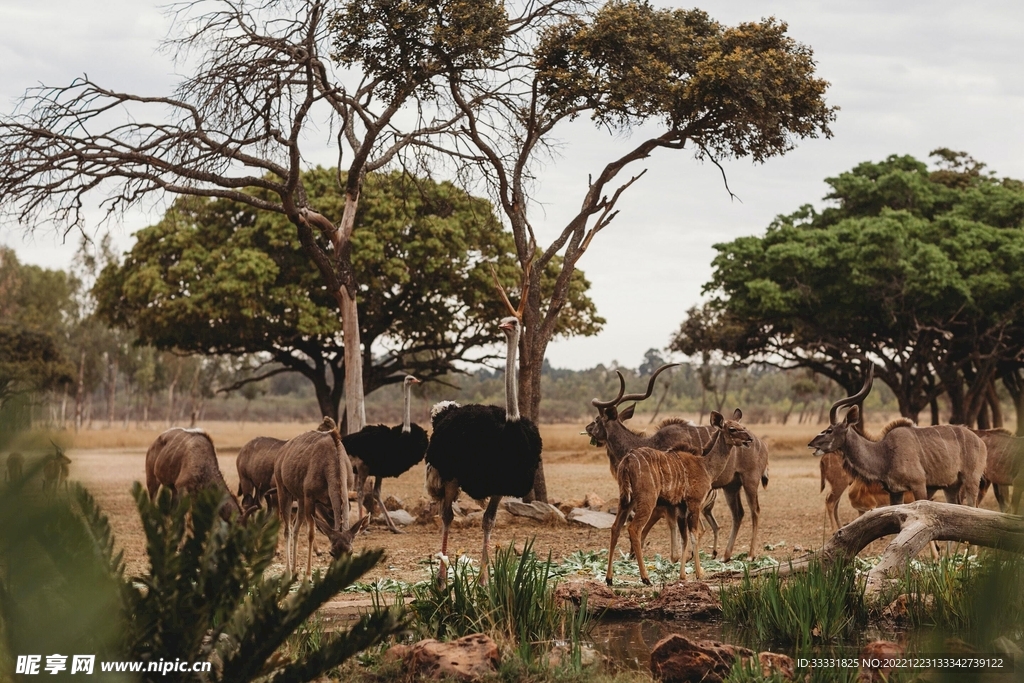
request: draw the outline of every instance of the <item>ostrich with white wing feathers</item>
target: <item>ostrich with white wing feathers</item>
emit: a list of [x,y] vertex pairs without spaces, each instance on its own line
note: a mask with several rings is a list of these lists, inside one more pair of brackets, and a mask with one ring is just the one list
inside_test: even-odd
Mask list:
[[[505,407],[474,404],[462,406],[453,402],[438,403],[432,410],[433,433],[426,454],[427,465],[426,482],[428,494],[441,503],[442,535],[439,581],[444,585],[447,575],[447,544],[450,525],[454,517],[453,505],[462,490],[475,499],[490,498],[483,516],[483,540],[481,575],[486,576],[490,534],[501,498],[505,496],[525,496],[532,489],[536,471],[541,461],[542,441],[537,427],[532,421],[521,416],[518,407],[516,361],[524,302],[516,311],[498,284],[502,298],[512,315],[501,320],[499,327],[506,335]],[[521,301],[526,302],[527,288],[524,284]],[[523,281],[528,283],[529,269],[527,265]]]

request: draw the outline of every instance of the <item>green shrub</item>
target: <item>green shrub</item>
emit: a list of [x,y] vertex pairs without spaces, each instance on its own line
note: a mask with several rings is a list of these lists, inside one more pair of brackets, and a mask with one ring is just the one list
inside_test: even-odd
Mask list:
[[[133,490],[146,537],[149,571],[138,577],[126,577],[120,554],[116,554],[109,523],[85,488],[74,486],[67,495],[43,496],[26,491],[20,483],[0,489],[0,675],[8,679],[16,655],[26,653],[97,654],[96,674],[101,661],[212,661],[213,671],[202,679],[226,683],[273,677],[276,682],[314,680],[349,657],[404,627],[398,610],[379,610],[363,618],[347,632],[320,639],[299,636],[301,648],[286,645],[304,625],[319,607],[374,566],[383,554],[380,550],[341,557],[310,581],[297,584],[291,576],[263,576],[274,557],[278,527],[275,517],[259,513],[245,525],[224,522],[218,515],[224,498],[213,489],[173,502],[165,489],[152,502],[137,482]],[[195,673],[143,673],[139,680],[201,680]]]
[[424,635],[444,640],[457,638],[473,633],[485,633],[515,651],[519,660],[526,663],[535,662],[538,652],[546,652],[557,640],[570,645],[572,666],[579,669],[580,648],[589,631],[590,620],[585,603],[579,607],[559,604],[555,597],[557,580],[552,580],[552,562],[550,556],[544,561],[538,560],[531,541],[526,543],[521,554],[517,554],[513,546],[497,548],[488,570],[489,580],[483,581],[470,563],[457,562],[450,568],[448,585],[441,587],[435,579],[425,585],[414,587],[414,598],[411,608]]
[[807,571],[783,577],[777,571],[753,578],[746,571],[739,586],[721,587],[723,618],[741,628],[749,630],[754,639],[763,643],[809,645],[813,643],[831,643],[851,636],[866,623],[867,617],[862,580],[858,580],[852,563],[835,563],[825,566],[818,562],[812,562]]

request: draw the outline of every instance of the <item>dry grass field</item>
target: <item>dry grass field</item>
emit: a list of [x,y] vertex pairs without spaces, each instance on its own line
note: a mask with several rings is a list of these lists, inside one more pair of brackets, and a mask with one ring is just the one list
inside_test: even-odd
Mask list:
[[[752,432],[767,441],[770,449],[770,482],[761,493],[760,553],[782,560],[820,546],[828,533],[823,507],[824,495],[820,491],[818,462],[805,445],[822,427],[818,425],[750,425]],[[118,544],[124,548],[130,574],[145,569],[144,538],[130,491],[133,481],[144,481],[144,457],[149,444],[163,428],[147,429],[110,429],[58,435],[69,447],[66,454],[72,459],[71,478],[80,481],[92,491],[113,524]],[[603,448],[590,447],[588,438],[580,434],[586,422],[541,426],[549,497],[561,501],[580,500],[591,491],[613,506],[618,493]],[[387,577],[416,582],[426,577],[425,564],[439,551],[439,520],[432,524],[412,525],[396,536],[377,523],[357,539],[356,547],[385,547],[387,559],[368,578]],[[491,539],[499,545],[536,537],[535,550],[558,559],[580,549],[607,549],[609,532],[572,524],[555,526],[500,515]],[[286,439],[316,426],[284,423],[260,424],[214,423],[204,424],[218,448],[221,468],[232,491],[237,488],[235,457],[240,446],[258,434]],[[423,463],[399,478],[384,481],[384,494],[397,496],[410,507],[425,496]],[[478,525],[452,529],[449,551],[479,557],[482,533]],[[668,556],[668,532],[662,524],[651,533],[647,553]],[[722,499],[715,510],[723,529],[722,547],[727,537],[731,517]],[[736,550],[749,550],[750,532],[749,514],[741,527]],[[844,497],[839,512],[844,522],[856,515]],[[634,428],[646,427],[648,420],[641,415],[631,421]],[[330,558],[327,554],[313,559],[317,565],[326,565]],[[877,555],[883,544],[878,541],[866,551]],[[278,568],[283,568],[283,545],[279,546]],[[300,562],[305,558],[304,534],[300,543]],[[703,547],[710,549],[710,533],[704,534]],[[995,509],[994,497],[989,496],[984,506]],[[326,539],[320,538],[319,547],[326,550]],[[882,422],[868,425],[870,429],[880,427]]]

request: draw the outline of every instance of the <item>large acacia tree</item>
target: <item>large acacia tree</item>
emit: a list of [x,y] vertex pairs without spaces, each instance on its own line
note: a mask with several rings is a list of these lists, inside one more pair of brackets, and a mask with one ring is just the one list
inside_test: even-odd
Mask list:
[[[784,23],[771,19],[728,27],[715,21],[701,10],[657,9],[639,0],[613,0],[602,6],[572,14],[552,13],[540,17],[528,31],[510,32],[500,59],[489,62],[487,71],[459,71],[450,77],[451,96],[465,118],[459,150],[487,182],[513,234],[518,259],[524,267],[532,263],[521,345],[520,400],[523,414],[536,420],[540,403],[540,379],[544,356],[567,302],[574,270],[596,236],[616,218],[616,201],[644,172],[622,175],[657,150],[688,151],[697,158],[713,162],[746,157],[758,162],[788,152],[799,138],[829,136],[835,110],[823,101],[827,83],[816,76],[812,50],[789,37]],[[548,245],[537,245],[534,229],[538,207],[531,196],[540,163],[544,162],[559,130],[583,115],[612,134],[640,132],[627,151],[613,155],[595,170],[579,199],[579,208]],[[540,274],[561,258],[558,280],[548,293],[539,286]],[[540,498],[547,496],[541,469],[533,492]]]
[[[136,243],[120,263],[106,267],[93,289],[100,313],[108,322],[133,330],[140,342],[181,352],[205,354],[258,354],[276,365],[241,381],[232,388],[282,372],[298,372],[312,382],[322,413],[337,418],[344,385],[344,339],[339,335],[332,299],[285,219],[277,213],[254,211],[248,205],[227,200],[186,197],[178,200],[159,223],[136,233]],[[489,265],[496,264],[499,278],[508,285],[519,281],[510,238],[486,200],[475,198],[449,183],[438,184],[396,173],[367,176],[351,239],[363,348],[363,382],[366,395],[410,372],[425,380],[459,372],[459,361],[486,361],[499,335],[494,322],[504,314],[493,287]],[[324,216],[339,212],[345,201],[334,169],[316,169],[302,174],[313,208]],[[589,285],[578,271],[568,314],[557,332],[565,335],[597,333],[602,323],[585,292]]]
[[[987,425],[1002,423],[993,382],[1002,374],[1014,378],[1024,359],[1021,330],[1024,323],[1024,183],[995,177],[964,153],[936,150],[937,169],[909,156],[892,156],[881,162],[868,162],[827,181],[831,205],[820,211],[809,205],[790,215],[777,218],[764,234],[715,245],[714,274],[705,289],[713,297],[700,316],[719,331],[711,335],[720,349],[737,358],[806,367],[831,378],[853,393],[860,385],[864,364],[874,363],[876,375],[894,391],[902,414],[916,420],[923,409],[931,408],[933,421],[938,419],[937,397],[944,393],[950,398],[952,422]],[[684,323],[674,345],[683,349],[694,326]]]
[[[31,229],[48,223],[65,232],[84,225],[84,208],[94,201],[113,216],[144,200],[170,194],[229,199],[286,217],[340,312],[345,341],[348,429],[359,430],[365,421],[362,393],[360,330],[351,238],[365,175],[396,163],[410,142],[448,130],[456,123],[437,104],[435,83],[444,75],[478,67],[496,54],[509,27],[530,18],[507,19],[502,2],[473,0],[390,2],[373,7],[358,1],[334,3],[318,0],[249,3],[242,0],[216,0],[210,3],[186,2],[173,6],[171,36],[166,45],[189,73],[170,94],[120,92],[84,76],[67,85],[38,87],[27,92],[16,114],[0,119],[0,217],[14,219]],[[302,175],[308,153],[326,143],[332,145],[346,176],[337,179],[346,200],[339,213],[327,216],[313,209]]]

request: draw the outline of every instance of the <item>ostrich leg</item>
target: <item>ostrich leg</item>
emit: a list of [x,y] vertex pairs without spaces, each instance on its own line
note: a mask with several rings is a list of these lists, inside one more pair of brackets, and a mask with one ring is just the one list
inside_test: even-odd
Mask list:
[[375,477],[375,481],[373,489],[373,496],[380,508],[386,523],[390,531],[397,534],[404,533],[397,528],[390,517],[389,513],[383,501],[381,493],[382,479],[381,477]]
[[457,485],[447,485],[444,492],[444,497],[441,504],[442,538],[440,557],[440,563],[438,575],[438,582],[443,589],[447,584],[447,571],[448,567],[447,550],[450,526],[454,518],[453,504],[459,493],[459,489]]
[[496,495],[491,497],[484,514],[482,522],[483,532],[483,548],[482,557],[481,576],[485,581],[487,577],[487,569],[489,562],[489,557],[488,550],[490,534],[493,527],[495,518],[502,496]]

